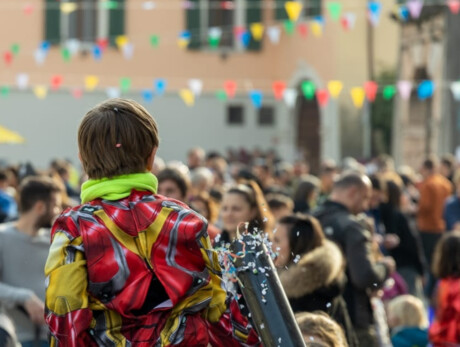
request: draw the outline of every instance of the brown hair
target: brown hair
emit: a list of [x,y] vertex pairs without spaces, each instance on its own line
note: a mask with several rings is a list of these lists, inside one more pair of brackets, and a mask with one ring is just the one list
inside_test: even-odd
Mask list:
[[290,261],[292,261],[295,256],[305,254],[322,245],[324,241],[325,237],[320,224],[318,220],[312,216],[301,214],[296,214],[281,218],[278,223],[288,226],[288,236],[290,251]]
[[436,277],[441,278],[453,277],[457,278],[460,277],[460,231],[453,231],[445,234],[443,236],[438,242],[435,249],[433,257],[432,268],[433,273]]
[[[345,347],[348,347],[342,328],[325,313],[321,311],[315,311],[314,313],[306,312],[302,312],[296,315],[296,321],[301,331],[307,346]],[[316,338],[319,341],[315,341]]]
[[232,187],[227,191],[227,195],[232,193],[242,195],[250,206],[252,208],[256,208],[256,216],[253,220],[249,222],[248,229],[249,232],[254,232],[256,227],[258,231],[266,231],[271,237],[272,231],[273,217],[269,210],[269,208],[262,191],[257,183],[253,180],[240,180],[240,184]]
[[38,201],[42,201],[48,204],[51,200],[52,193],[60,193],[61,191],[59,187],[54,180],[48,177],[44,176],[30,176],[23,180],[20,186],[19,201],[19,208],[20,212],[25,213],[31,210]]
[[116,98],[106,101],[96,106],[86,114],[81,123],[78,132],[78,144],[83,167],[90,179],[96,179],[146,171],[148,159],[154,148],[158,147],[159,143],[158,129],[155,121],[145,108],[133,100],[120,99]]
[[192,196],[189,200],[189,204],[192,208],[193,210],[193,203],[196,201],[200,201],[205,205],[208,212],[208,216],[206,217],[209,223],[215,223],[217,219],[218,216],[218,212],[216,204],[207,192],[200,192],[199,194]]

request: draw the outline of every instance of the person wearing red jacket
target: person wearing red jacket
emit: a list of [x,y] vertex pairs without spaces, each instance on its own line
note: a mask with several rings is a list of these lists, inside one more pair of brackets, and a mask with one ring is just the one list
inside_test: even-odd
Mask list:
[[241,312],[236,300],[225,290],[217,255],[212,249],[207,232],[207,221],[183,203],[156,194],[158,180],[150,173],[159,143],[157,125],[145,109],[133,100],[112,99],[97,106],[86,114],[79,128],[78,141],[82,165],[90,180],[82,185],[82,205],[66,210],[58,217],[52,229],[50,251],[45,270],[47,281],[45,318],[50,329],[52,346],[259,346],[259,337]]

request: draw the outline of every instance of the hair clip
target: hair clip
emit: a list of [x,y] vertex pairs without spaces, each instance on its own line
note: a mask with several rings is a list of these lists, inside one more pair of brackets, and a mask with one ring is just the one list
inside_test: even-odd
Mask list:
[[116,148],[120,148],[121,147],[121,143],[117,143],[116,146]]
[[118,112],[118,108],[114,107],[114,111],[117,112]]

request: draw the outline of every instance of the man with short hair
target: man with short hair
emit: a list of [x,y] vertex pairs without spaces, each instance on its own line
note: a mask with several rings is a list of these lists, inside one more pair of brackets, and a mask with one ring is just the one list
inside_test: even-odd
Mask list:
[[344,294],[350,316],[361,346],[372,347],[378,346],[369,292],[379,288],[395,268],[395,261],[390,257],[386,257],[379,261],[375,261],[372,252],[372,234],[363,221],[360,215],[368,209],[372,191],[371,182],[367,176],[356,172],[346,172],[334,184],[331,194],[328,200],[313,213],[320,222],[327,237],[338,244],[342,249],[347,265],[346,271],[348,279]]
[[8,186],[8,176],[4,170],[0,170],[0,223],[11,220],[15,219],[17,216],[17,204],[14,198],[7,192]]
[[42,228],[50,228],[54,219],[61,211],[61,197],[59,188],[54,181],[47,177],[29,177],[24,180],[20,187],[19,218],[16,222],[7,223],[0,226],[0,305],[4,307],[8,315],[13,321],[17,330],[17,335],[23,347],[34,346],[47,346],[47,329],[44,318],[45,280],[44,269],[49,249],[49,232]]

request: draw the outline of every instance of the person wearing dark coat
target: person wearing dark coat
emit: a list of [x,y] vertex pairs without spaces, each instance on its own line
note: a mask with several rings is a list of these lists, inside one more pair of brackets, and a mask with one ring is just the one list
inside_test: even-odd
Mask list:
[[410,294],[422,298],[423,296],[423,289],[422,278],[426,269],[426,264],[419,232],[415,228],[410,222],[408,217],[401,211],[401,202],[402,190],[394,180],[386,180],[384,183],[387,196],[386,202],[380,205],[380,212],[381,220],[385,227],[386,234],[393,234],[397,236],[399,240],[398,244],[388,249],[389,253],[395,260],[398,273],[402,276],[406,283]]
[[274,251],[278,254],[275,263],[279,270],[279,276],[285,292],[294,313],[321,311],[325,312],[343,328],[350,347],[358,346],[356,338],[342,293],[346,282],[344,260],[339,248],[332,242],[326,239],[317,220],[307,215],[297,214],[280,218],[273,240]]
[[388,277],[395,270],[395,261],[390,257],[384,257],[377,262],[372,253],[372,239],[371,232],[358,216],[369,208],[369,201],[372,193],[371,182],[368,177],[356,172],[345,172],[334,184],[332,192],[329,199],[312,214],[319,220],[327,238],[336,243],[340,248],[346,260],[346,273],[348,280],[344,294],[351,320],[361,346],[373,347],[378,345],[377,334],[374,324],[373,312],[370,300],[370,293],[380,288]]

